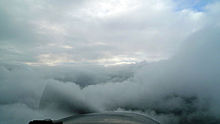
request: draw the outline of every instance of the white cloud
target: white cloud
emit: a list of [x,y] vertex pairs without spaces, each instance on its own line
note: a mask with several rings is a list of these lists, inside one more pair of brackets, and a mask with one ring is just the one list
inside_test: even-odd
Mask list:
[[[220,102],[219,95],[219,76],[220,72],[219,43],[220,35],[219,12],[220,5],[218,2],[210,4],[204,7],[204,11],[195,11],[194,9],[186,8],[176,9],[176,5],[174,1],[168,0],[158,0],[138,1],[137,5],[133,6],[133,3],[128,1],[118,3],[102,1],[76,1],[72,2],[54,1],[17,1],[13,4],[8,1],[0,5],[0,15],[1,19],[0,24],[3,28],[0,28],[0,113],[4,113],[0,116],[0,123],[25,123],[31,119],[60,118],[70,114],[105,111],[108,110],[112,111],[119,110],[141,111],[145,114],[153,116],[166,124],[183,122],[188,123],[198,120],[204,123],[208,123],[211,119],[215,123],[219,123],[219,106]],[[87,7],[87,11],[81,11]],[[86,12],[91,9],[91,13]]]
[[[5,14],[4,20],[8,19],[7,23],[13,23],[5,25],[14,25],[14,27],[9,28],[5,27],[8,32],[7,34],[19,34],[14,36],[10,36],[4,35],[5,39],[2,45],[6,42],[11,46],[16,46],[16,49],[29,55],[22,54],[12,58],[3,55],[2,59],[5,61],[9,60],[15,63],[36,63],[40,61],[38,56],[45,54],[63,54],[69,57],[68,59],[75,60],[83,60],[86,64],[97,59],[97,61],[108,58],[114,58],[118,56],[126,56],[132,58],[135,56],[134,52],[142,52],[143,56],[136,56],[136,60],[147,61],[151,60],[150,56],[159,57],[154,59],[168,58],[175,54],[182,42],[193,33],[202,29],[206,24],[208,17],[205,16],[208,11],[202,11],[198,12],[188,8],[180,10],[176,10],[176,5],[174,1],[168,0],[150,0],[146,1],[138,0],[132,1],[128,0],[116,1],[103,1],[76,1],[68,3],[56,1],[40,1],[36,2],[32,1],[25,1],[16,2],[17,6],[9,2],[5,2],[9,7],[2,6],[2,9]],[[24,59],[16,59],[23,55]],[[48,45],[49,44],[56,44],[55,47]],[[126,61],[122,61],[119,63],[127,63]],[[15,17],[19,20],[14,20]],[[5,54],[10,54],[5,51]],[[57,64],[63,64],[61,62]]]

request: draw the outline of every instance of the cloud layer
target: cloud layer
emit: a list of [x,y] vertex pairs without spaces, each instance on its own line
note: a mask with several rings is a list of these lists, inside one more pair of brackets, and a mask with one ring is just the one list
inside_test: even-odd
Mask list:
[[185,124],[198,123],[219,123],[220,119],[219,117],[220,101],[218,94],[219,90],[220,72],[219,64],[220,60],[218,53],[220,47],[218,40],[220,38],[218,34],[219,29],[215,26],[206,28],[196,33],[186,41],[179,53],[171,59],[149,64],[147,63],[141,63],[133,65],[109,67],[97,66],[76,66],[38,67],[32,67],[17,65],[13,65],[1,64],[1,95],[0,100],[1,104],[0,109],[3,114],[1,117],[1,123],[15,123],[15,120],[24,123],[32,119],[43,118],[61,118],[72,114],[109,111],[130,111],[141,112],[157,119],[163,123]]
[[[87,64],[115,65],[118,64],[129,64],[146,60],[149,62],[162,60],[174,55],[180,45],[186,38],[206,25],[208,18],[206,17],[209,10],[204,7],[209,3],[199,7],[205,11],[198,11],[193,7],[188,6],[188,2],[179,2],[168,0],[149,0],[145,1],[139,0],[131,0],[90,1],[84,0],[80,1],[76,0],[70,2],[64,1],[63,2],[46,0],[32,1],[20,0],[13,2],[3,0],[1,3],[1,11],[0,15],[1,19],[0,39],[1,47],[1,61],[13,63],[25,63],[31,65],[48,65],[52,66],[57,65],[82,63]],[[179,3],[183,5],[180,7]]]
[[[220,45],[220,25],[219,20],[220,4],[217,2],[206,4],[201,9],[189,8],[184,7],[180,9],[176,8],[178,3],[168,0],[155,2],[150,0],[146,2],[142,1],[126,2],[120,1],[116,3],[113,1],[108,2],[98,1],[93,2],[87,1],[74,1],[70,3],[58,1],[17,1],[14,3],[7,1],[2,1],[0,5],[0,16],[3,17],[0,24],[4,27],[0,29],[0,54],[1,58],[0,71],[0,123],[26,123],[31,120],[49,118],[57,119],[74,114],[94,112],[113,111],[128,111],[139,112],[150,116],[160,121],[165,124],[208,124],[216,124],[220,123],[220,99],[219,95],[220,87],[220,65],[219,67],[220,59],[219,53]],[[128,65],[121,65],[119,64],[137,63]],[[102,65],[119,65],[106,67]]]

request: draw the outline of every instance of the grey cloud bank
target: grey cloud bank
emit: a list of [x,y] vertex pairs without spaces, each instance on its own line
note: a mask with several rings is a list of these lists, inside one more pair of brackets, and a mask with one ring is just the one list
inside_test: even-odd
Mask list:
[[[1,60],[0,69],[0,123],[26,123],[33,119],[37,119],[52,118],[56,119],[68,116],[74,114],[94,112],[115,111],[128,111],[139,112],[150,116],[165,124],[220,124],[220,99],[219,95],[220,91],[220,57],[219,53],[220,47],[220,29],[219,18],[220,5],[217,1],[204,7],[205,11],[199,12],[188,9],[181,11],[173,12],[174,3],[170,1],[160,2],[161,4],[150,1],[140,4],[138,9],[129,10],[130,13],[136,13],[137,19],[131,18],[129,14],[120,9],[106,14],[101,13],[92,16],[84,12],[83,6],[99,5],[86,1],[76,1],[66,6],[66,2],[50,1],[45,2],[41,1],[37,4],[33,5],[33,1],[25,3],[18,6],[25,6],[21,8],[31,10],[26,12],[18,8],[20,17],[23,13],[24,17],[18,18],[12,17],[18,14],[12,14],[12,9],[7,9],[1,3],[1,9],[5,11],[0,13],[5,18],[0,22],[9,23],[13,23],[10,21],[4,21],[10,18],[16,23],[29,21],[30,26],[39,22],[32,22],[32,16],[28,16],[28,13],[35,15],[35,19],[44,20],[39,28],[37,33],[27,26],[28,37],[22,36],[26,33],[16,34],[20,36],[12,36],[9,32],[19,32],[24,29],[13,26],[10,28],[5,25],[5,29],[0,29],[1,42],[0,51]],[[161,61],[149,63],[144,56],[145,62],[138,62],[135,64],[104,67],[105,66],[95,63],[100,61],[112,64],[129,61],[136,55],[130,55],[138,50],[143,49],[143,53],[152,53],[152,56],[160,56],[165,52],[164,46],[173,56]],[[140,6],[148,6],[149,12],[153,12],[153,14],[148,13],[144,17],[145,8]],[[14,4],[5,2],[15,10],[18,3]],[[68,13],[65,10],[70,10],[73,8],[80,11]],[[47,18],[42,12],[51,12],[51,16]],[[108,8],[106,10],[112,9],[105,2],[100,4]],[[74,14],[74,18],[70,19],[68,14]],[[145,31],[150,28],[149,32],[141,32],[141,27]],[[128,28],[129,37],[124,37]],[[122,2],[120,6],[124,5],[125,9],[127,5]],[[73,25],[69,23],[79,23],[79,25]],[[91,11],[97,11],[96,9],[90,8]],[[113,59],[109,62],[108,57]],[[58,10],[56,14],[52,11]],[[127,56],[116,56],[122,54]],[[61,14],[63,18],[58,18]],[[60,22],[65,22],[62,26]],[[135,25],[140,23],[140,27]],[[39,43],[45,45],[35,45]],[[135,61],[141,59],[137,57]],[[95,30],[91,32],[90,28]],[[158,50],[162,47],[162,51]],[[30,5],[35,7],[30,8]],[[151,20],[151,18],[158,21]],[[143,54],[139,52],[138,55]],[[123,61],[117,59],[123,59]]]
[[14,123],[21,122],[25,123],[31,119],[44,118],[61,118],[73,114],[93,112],[112,111],[131,111],[140,112],[151,116],[157,119],[163,123],[185,124],[198,123],[209,123],[218,124],[220,120],[219,115],[220,106],[219,87],[219,79],[220,70],[218,65],[220,61],[218,53],[220,45],[218,41],[219,37],[218,33],[219,29],[208,28],[196,33],[190,38],[185,43],[179,53],[171,59],[149,64],[143,63],[133,65],[110,67],[94,66],[50,67],[40,67],[16,66],[1,64],[1,95],[0,103],[1,101],[0,111],[5,114],[0,117],[1,123]]

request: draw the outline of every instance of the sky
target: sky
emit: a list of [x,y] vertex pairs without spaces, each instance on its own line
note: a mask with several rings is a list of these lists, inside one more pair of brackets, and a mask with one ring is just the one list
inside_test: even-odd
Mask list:
[[1,0],[1,11],[0,15],[1,35],[0,43],[1,57],[1,62],[8,63],[34,65],[32,66],[44,65],[53,66],[67,64],[95,64],[109,66],[109,65],[132,64],[143,61],[152,62],[167,59],[174,55],[184,40],[198,30],[204,27],[207,23],[205,19],[207,15],[206,11],[209,11],[206,6],[215,2],[203,0],[189,0],[185,1],[165,0],[149,0],[145,1],[141,0],[111,0],[107,1],[103,0],[96,0],[92,1],[86,0],[61,1],[41,0],[36,1],[32,0],[19,0],[13,1]]
[[66,0],[0,0],[0,116],[0,124],[28,123],[28,121],[35,119],[45,119],[47,118],[58,119],[76,114],[95,112],[114,111],[127,111],[141,113],[154,118],[164,124],[220,124],[220,99],[219,95],[220,87],[220,54],[220,2],[216,0],[98,0],[74,0],[70,1]]

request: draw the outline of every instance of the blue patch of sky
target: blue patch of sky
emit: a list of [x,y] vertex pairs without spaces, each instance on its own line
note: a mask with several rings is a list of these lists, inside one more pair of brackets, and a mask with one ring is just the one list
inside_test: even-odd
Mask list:
[[207,5],[217,1],[220,1],[220,0],[172,0],[175,2],[176,6],[176,11],[179,11],[185,9],[191,9],[195,11],[202,11],[206,10],[203,8]]

